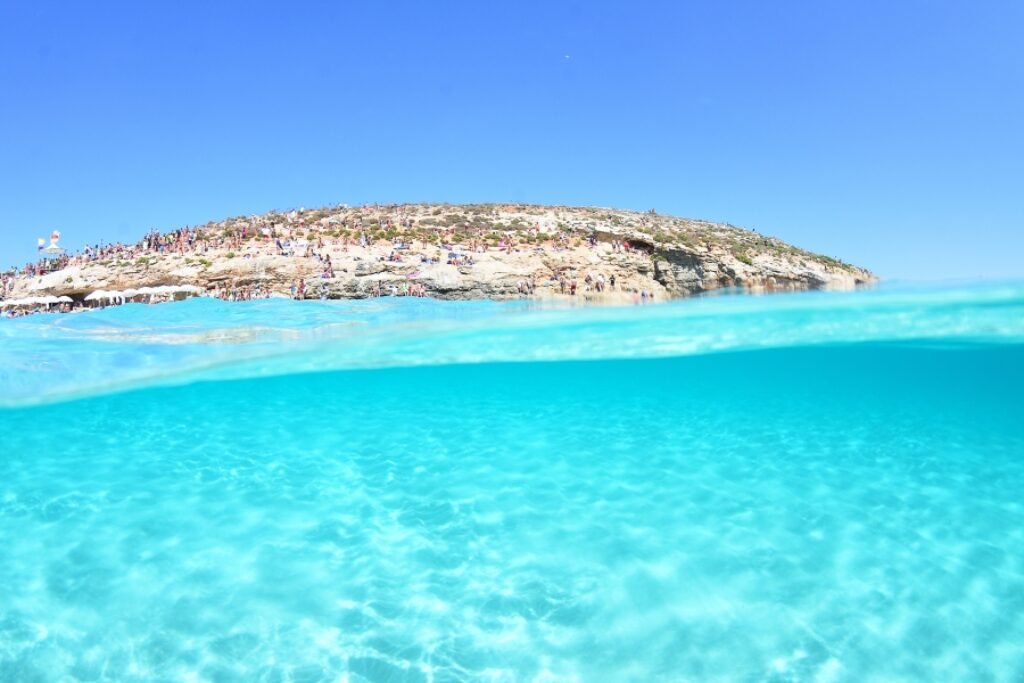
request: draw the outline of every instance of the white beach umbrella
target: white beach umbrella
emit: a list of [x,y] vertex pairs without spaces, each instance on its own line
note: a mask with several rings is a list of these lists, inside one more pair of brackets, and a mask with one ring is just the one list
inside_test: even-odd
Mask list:
[[61,296],[57,298],[57,302],[60,303],[73,303],[73,299],[67,296]]
[[107,293],[103,290],[98,290],[91,293],[84,298],[85,301],[96,301],[101,299],[105,297]]

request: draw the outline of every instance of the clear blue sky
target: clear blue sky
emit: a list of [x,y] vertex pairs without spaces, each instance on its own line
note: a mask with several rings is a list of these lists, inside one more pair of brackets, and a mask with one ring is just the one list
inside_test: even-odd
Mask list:
[[743,225],[874,269],[886,278],[1024,277],[1024,2],[1002,1],[714,2],[264,2],[0,2],[0,265],[22,263],[35,254],[35,238],[60,228],[69,248],[100,240],[134,240],[152,226],[165,230],[229,216],[337,202],[516,201],[646,209]]

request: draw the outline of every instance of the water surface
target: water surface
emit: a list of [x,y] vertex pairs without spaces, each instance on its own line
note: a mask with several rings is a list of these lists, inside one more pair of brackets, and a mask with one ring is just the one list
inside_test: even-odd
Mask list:
[[646,308],[541,310],[527,304],[451,303],[411,300],[230,304],[209,301],[0,322],[0,572],[0,681],[704,681],[1023,680],[1024,671],[1024,410],[1024,288],[990,285],[979,288],[696,300]]

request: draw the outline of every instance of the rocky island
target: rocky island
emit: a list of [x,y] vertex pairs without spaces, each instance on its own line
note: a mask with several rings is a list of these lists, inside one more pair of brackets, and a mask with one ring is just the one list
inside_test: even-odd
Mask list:
[[399,205],[335,206],[238,217],[162,234],[151,232],[136,244],[99,245],[24,269],[6,283],[6,297],[63,296],[80,303],[96,292],[187,285],[227,299],[277,295],[301,298],[357,298],[394,294],[410,294],[450,299],[577,296],[608,303],[642,295],[661,301],[726,287],[756,292],[854,288],[877,281],[867,270],[791,246],[775,238],[730,225],[645,212],[597,208],[497,204],[475,205]]

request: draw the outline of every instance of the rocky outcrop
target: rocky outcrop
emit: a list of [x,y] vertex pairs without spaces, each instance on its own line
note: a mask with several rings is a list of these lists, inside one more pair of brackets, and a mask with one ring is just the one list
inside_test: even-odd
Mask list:
[[[521,283],[532,282],[537,296],[561,296],[561,282],[577,281],[579,294],[604,299],[629,296],[644,290],[664,299],[729,287],[761,292],[818,289],[849,289],[877,281],[869,271],[808,252],[755,232],[726,225],[653,214],[606,209],[513,205],[406,205],[304,210],[231,219],[200,227],[201,244],[186,253],[155,253],[127,247],[98,261],[77,260],[57,271],[19,281],[12,296],[66,295],[79,300],[92,291],[187,283],[211,289],[259,288],[287,295],[298,280],[307,280],[309,297],[358,298],[400,291],[415,283],[437,298],[506,298],[520,295]],[[309,241],[318,255],[331,257],[335,277],[322,278],[324,267],[319,258],[280,255],[277,240]],[[446,262],[451,249],[471,256],[473,264],[450,265]],[[617,283],[600,293],[585,284],[587,276]],[[386,260],[396,240],[404,242],[402,261]]]
[[739,260],[735,255],[725,254],[711,255],[696,253],[684,248],[667,248],[657,254],[654,260],[654,278],[672,295],[679,296],[723,288],[740,288],[763,291],[789,291],[819,289],[849,289],[874,282],[875,278],[869,272],[839,264],[823,263],[817,260],[783,260],[771,252],[759,254],[748,262]]

